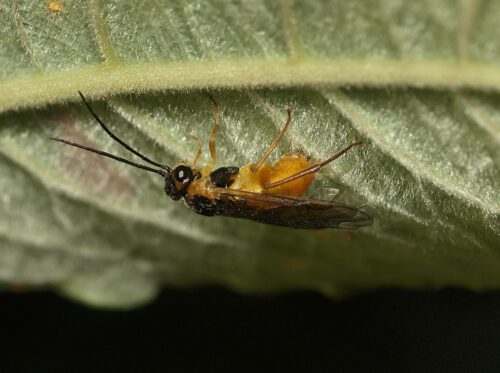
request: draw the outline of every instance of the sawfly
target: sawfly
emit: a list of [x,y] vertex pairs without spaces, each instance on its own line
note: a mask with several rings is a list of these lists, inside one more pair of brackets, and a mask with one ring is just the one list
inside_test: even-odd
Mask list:
[[328,164],[362,143],[358,140],[319,164],[311,164],[303,154],[286,154],[273,164],[267,162],[268,158],[275,149],[291,122],[291,110],[287,109],[288,115],[286,123],[268,149],[257,163],[251,163],[240,168],[233,166],[216,168],[217,156],[215,141],[220,124],[220,109],[216,101],[211,97],[215,113],[215,122],[209,142],[211,162],[200,169],[197,165],[201,152],[201,141],[193,135],[197,143],[197,148],[192,162],[182,161],[173,168],[150,159],[127,144],[112,132],[93,110],[81,92],[79,92],[84,104],[105,132],[115,141],[126,149],[154,167],[136,162],[99,150],[59,138],[50,139],[110,158],[137,168],[161,175],[165,182],[164,191],[174,201],[182,199],[187,207],[204,216],[222,216],[245,219],[267,224],[304,229],[315,229],[330,228],[353,229],[372,224],[374,219],[356,207],[332,201],[318,200],[301,197],[315,178],[316,173]]

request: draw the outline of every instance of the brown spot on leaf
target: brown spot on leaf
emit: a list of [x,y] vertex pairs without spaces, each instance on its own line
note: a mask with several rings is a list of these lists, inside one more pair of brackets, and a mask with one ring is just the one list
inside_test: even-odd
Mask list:
[[295,273],[301,272],[305,272],[311,269],[313,265],[312,265],[311,261],[303,257],[298,258],[292,257],[286,257],[281,261],[281,266],[284,271]]
[[10,282],[5,286],[5,290],[11,293],[18,294],[20,294],[28,292],[31,288],[29,285],[23,283],[17,282]]
[[[119,170],[120,164],[114,161],[98,155],[60,143],[60,164],[63,172],[68,174],[89,189],[95,189],[104,190],[115,196],[128,197],[132,197],[136,195],[136,190],[128,178]],[[59,112],[53,117],[56,124],[56,136],[70,141],[94,148],[99,149],[99,145],[92,142],[86,135],[68,112]],[[107,136],[104,132],[103,136]]]

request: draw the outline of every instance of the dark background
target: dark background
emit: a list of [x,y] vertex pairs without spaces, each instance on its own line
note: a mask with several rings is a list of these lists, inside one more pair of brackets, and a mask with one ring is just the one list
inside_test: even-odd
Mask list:
[[186,290],[166,289],[154,303],[132,311],[106,311],[91,309],[46,292],[20,294],[0,293],[0,372],[63,371],[95,371],[99,368],[109,371],[157,371],[183,372],[208,371],[321,371],[446,372],[500,372],[500,293],[477,293],[456,289],[432,292],[385,290],[336,301],[314,293],[304,292],[270,296],[242,296],[221,288],[203,288]]

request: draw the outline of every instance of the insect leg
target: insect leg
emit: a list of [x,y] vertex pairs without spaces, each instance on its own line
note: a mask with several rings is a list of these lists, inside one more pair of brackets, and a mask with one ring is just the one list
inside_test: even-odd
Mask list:
[[268,183],[264,184],[264,189],[271,189],[287,183],[310,174],[318,172],[322,168],[334,160],[338,158],[347,152],[355,146],[362,144],[362,141],[358,141],[351,144],[342,150],[326,160],[320,163],[311,166],[295,174],[285,178],[272,183]]
[[216,115],[214,127],[209,142],[209,148],[211,156],[212,166],[216,165],[217,158],[215,140],[220,124],[220,113],[219,106],[215,100],[211,95],[210,98],[214,106],[214,110]]
[[291,110],[289,107],[287,110],[288,116],[287,120],[284,126],[269,148],[264,154],[258,163],[251,169],[254,173],[258,171],[270,155],[275,149],[283,136],[287,128],[291,121]]
[[191,133],[191,135],[195,140],[197,144],[197,148],[195,154],[194,159],[192,163],[193,168],[196,168],[196,165],[199,158],[201,154],[201,142],[199,138],[193,133]]

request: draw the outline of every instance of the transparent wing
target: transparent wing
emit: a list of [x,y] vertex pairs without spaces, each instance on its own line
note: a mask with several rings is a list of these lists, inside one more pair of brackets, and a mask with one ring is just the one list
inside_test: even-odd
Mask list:
[[238,190],[226,189],[218,189],[218,198],[215,200],[217,215],[247,219],[265,223],[296,228],[311,229],[331,228],[348,229],[355,229],[373,223],[372,217],[355,207],[332,201],[315,200],[306,198],[260,194]]

